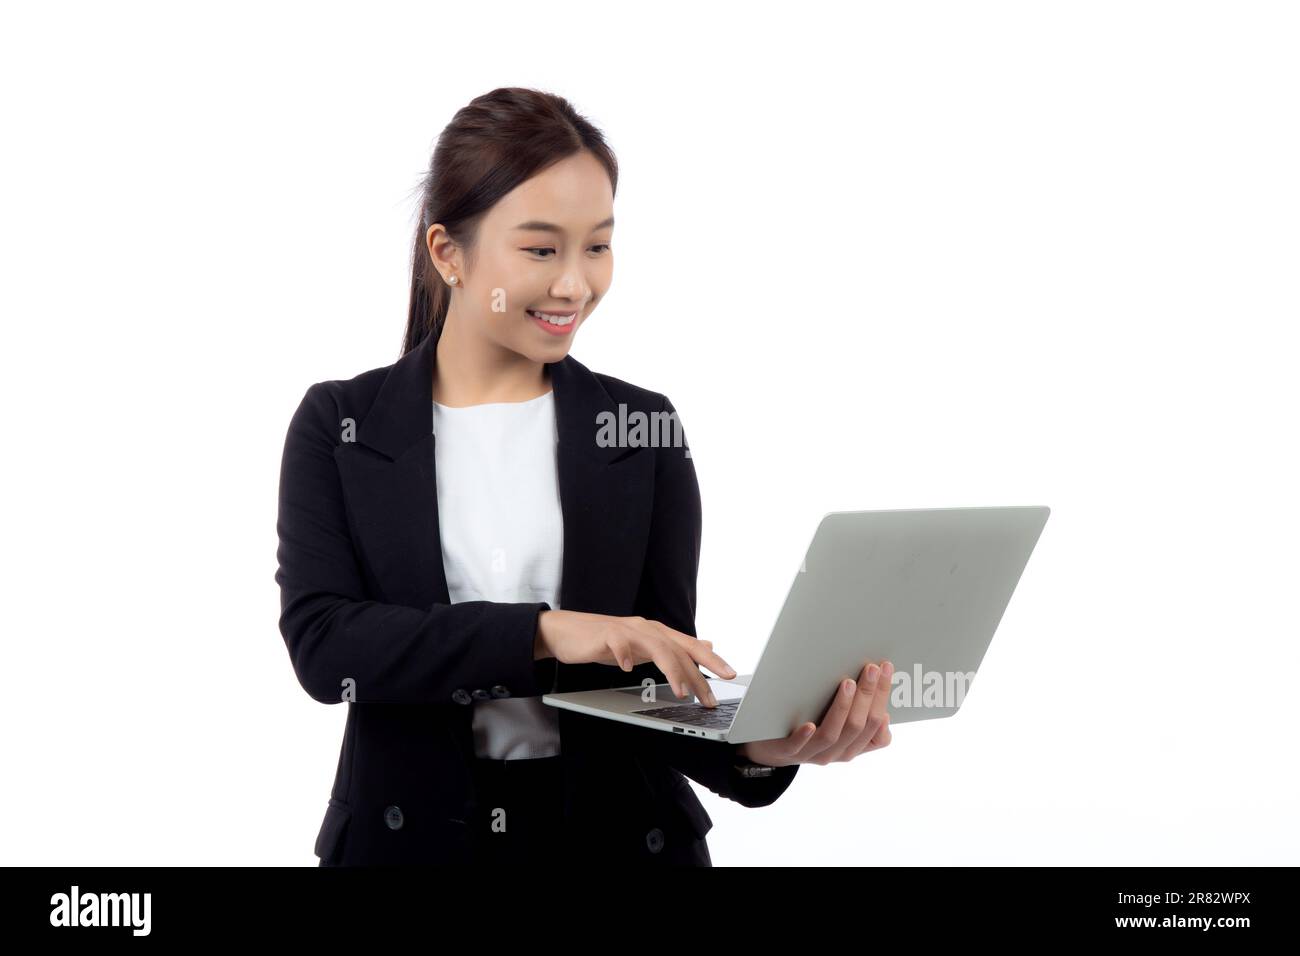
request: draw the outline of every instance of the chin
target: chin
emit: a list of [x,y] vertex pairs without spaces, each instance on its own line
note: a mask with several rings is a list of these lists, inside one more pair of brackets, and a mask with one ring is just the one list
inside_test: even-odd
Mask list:
[[565,336],[547,336],[540,341],[530,341],[528,351],[540,355],[547,356],[546,361],[553,361],[568,353],[574,342],[579,330],[575,327]]
[[539,360],[545,363],[560,361],[568,354],[573,343],[573,336],[569,335],[564,340],[549,348],[541,350],[542,354],[539,356]]
[[540,344],[531,342],[514,350],[518,353],[531,361],[543,364],[555,362],[564,358],[569,351],[573,341],[573,335],[568,335],[549,346],[545,343]]

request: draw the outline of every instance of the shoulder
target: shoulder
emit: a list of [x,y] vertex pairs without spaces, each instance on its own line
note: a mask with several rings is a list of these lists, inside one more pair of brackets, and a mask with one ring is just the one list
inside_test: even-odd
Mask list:
[[358,373],[350,378],[328,378],[308,386],[307,391],[303,396],[303,405],[318,411],[327,411],[343,418],[360,418],[374,402],[385,380],[394,367],[390,364]]
[[590,373],[607,395],[606,411],[602,411],[598,419],[605,428],[619,430],[633,445],[649,447],[660,467],[668,467],[681,471],[692,471],[691,455],[680,413],[665,393],[604,373]]
[[[628,411],[639,411],[648,414],[670,408],[671,404],[665,394],[605,373],[590,372],[609,397],[613,407],[625,406]],[[578,367],[585,370],[585,367],[573,360]]]
[[360,421],[374,402],[393,364],[364,371],[350,378],[321,380],[308,386],[293,417],[294,424],[322,426],[331,433],[338,433],[339,423],[349,419]]
[[319,381],[309,387],[307,395],[315,395],[316,401],[329,403],[339,410],[362,414],[373,402],[386,378],[393,368],[391,364],[365,371],[347,379],[336,379]]

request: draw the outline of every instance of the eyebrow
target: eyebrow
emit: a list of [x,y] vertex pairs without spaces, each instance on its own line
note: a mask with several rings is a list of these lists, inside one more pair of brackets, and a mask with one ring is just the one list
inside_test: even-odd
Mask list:
[[[541,231],[557,233],[562,233],[563,229],[555,224],[537,220],[530,220],[517,225],[514,229],[518,231]],[[614,225],[614,217],[611,216],[592,227],[592,232]]]

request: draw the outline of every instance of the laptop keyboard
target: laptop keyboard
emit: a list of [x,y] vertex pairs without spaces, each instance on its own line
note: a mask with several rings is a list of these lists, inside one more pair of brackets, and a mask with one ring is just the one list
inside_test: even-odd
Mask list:
[[634,711],[634,714],[653,717],[710,729],[728,729],[733,721],[736,710],[740,703],[740,699],[719,702],[716,707],[710,708],[700,704],[685,704]]

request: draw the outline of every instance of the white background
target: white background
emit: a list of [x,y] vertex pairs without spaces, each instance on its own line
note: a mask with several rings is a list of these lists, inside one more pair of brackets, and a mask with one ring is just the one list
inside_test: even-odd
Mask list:
[[843,765],[807,766],[777,804],[750,811],[696,787],[717,825],[709,836],[715,864],[1295,864],[1297,860],[1297,475],[1298,22],[1290,4],[1204,3],[612,4],[40,4],[7,9],[0,33],[0,77],[6,90],[2,192],[5,457],[1,859],[12,864],[317,864],[311,850],[334,776],[345,711],[313,702],[297,684],[277,624],[275,497],[285,426],[308,384],[393,363],[404,331],[416,187],[440,128],[470,99],[497,86],[528,85],[565,95],[607,135],[620,160],[614,286],[572,347],[587,366],[670,395],[687,429],[706,508],[698,628],[743,673],[753,666],[816,522],[827,510],[1047,503],[1054,510],[959,716],[896,728],[892,746]]

